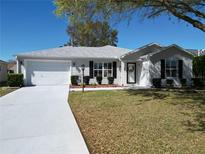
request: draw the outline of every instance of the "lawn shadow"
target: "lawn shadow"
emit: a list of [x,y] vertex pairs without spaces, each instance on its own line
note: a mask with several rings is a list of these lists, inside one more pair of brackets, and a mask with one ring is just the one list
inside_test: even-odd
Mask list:
[[205,112],[197,112],[195,117],[194,121],[187,120],[187,121],[182,122],[182,123],[187,129],[188,130],[192,132],[198,131],[203,132],[205,133]]
[[186,99],[184,98],[188,99],[186,98],[193,100],[193,103],[199,103],[199,105],[205,105],[205,92],[202,90],[203,91],[199,90],[187,90],[183,91],[178,91],[176,94],[176,98],[181,99]]
[[[192,121],[186,120],[188,121],[183,121],[182,124],[188,129],[186,130],[195,131],[200,131],[205,132],[205,92],[204,90],[188,89],[138,89],[136,90],[127,90],[127,93],[130,95],[139,95],[145,97],[146,102],[147,101],[156,99],[157,100],[166,100],[169,96],[169,101],[166,101],[166,103],[168,103],[172,105],[179,105],[183,107],[181,108],[187,108],[193,111],[195,107],[196,108],[197,106],[198,112],[194,111],[193,115],[188,115],[188,114],[185,116],[194,116],[194,121],[190,122]],[[183,114],[187,114],[185,113],[180,113]],[[170,100],[171,98],[171,102]]]
[[165,93],[158,89],[140,89],[132,90],[134,89],[130,89],[126,90],[129,95],[140,95],[144,97],[149,97],[145,99],[147,100],[149,98],[151,99],[149,100],[154,99],[164,99],[170,95],[167,93]]
[[[185,108],[187,108],[193,111],[195,112],[191,114],[181,113],[187,116],[194,116],[194,120],[192,121],[188,120],[181,123],[188,129],[186,130],[195,131],[200,131],[205,132],[205,91],[203,90],[187,89],[185,90],[179,90],[174,92],[174,96],[173,99],[178,101],[169,102],[170,104],[175,105],[180,105]],[[198,111],[194,111],[197,108]]]

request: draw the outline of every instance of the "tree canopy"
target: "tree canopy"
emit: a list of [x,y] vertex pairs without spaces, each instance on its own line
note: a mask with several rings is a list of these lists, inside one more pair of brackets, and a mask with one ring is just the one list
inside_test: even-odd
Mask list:
[[[57,6],[56,13],[58,15],[68,15],[72,21],[79,21],[86,18],[92,18],[92,20],[103,20],[108,18],[114,15],[120,15],[120,17],[125,17],[132,18],[132,14],[136,13],[138,11],[142,11],[141,16],[147,18],[153,18],[161,15],[162,14],[166,14],[169,16],[174,16],[181,20],[182,20],[196,28],[197,28],[205,33],[205,0],[55,0],[55,5]],[[74,14],[78,14],[78,16],[71,16]]]
[[[97,15],[95,14],[97,10],[97,8],[87,1],[81,1],[79,4],[78,1],[72,0],[59,0],[61,1],[56,0],[55,5],[57,6],[56,13],[56,14],[61,16],[64,15],[68,17],[69,23],[68,27],[67,28],[67,32],[70,37],[70,38],[69,42],[64,45],[79,46],[99,46],[110,45],[117,46],[117,41],[118,41],[117,37],[118,33],[116,29],[111,28],[108,21],[105,17],[101,18],[104,14],[105,16],[105,12],[100,13],[99,10]],[[98,16],[100,14],[102,15]]]
[[70,39],[67,45],[76,46],[103,46],[108,45],[117,46],[117,40],[118,42],[117,35],[118,34],[117,30],[113,29],[109,26],[108,22],[104,21],[105,22],[95,21],[88,21],[84,22],[75,22],[74,26],[73,24],[68,26],[67,32],[70,37]]

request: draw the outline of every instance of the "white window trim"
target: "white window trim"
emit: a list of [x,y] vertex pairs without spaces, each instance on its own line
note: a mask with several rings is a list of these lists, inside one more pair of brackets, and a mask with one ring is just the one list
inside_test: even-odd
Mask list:
[[[113,66],[112,62],[104,62],[103,65],[103,77],[105,78],[110,77],[113,77]],[[111,76],[108,76],[108,71],[111,70]],[[110,63],[111,65],[111,69],[108,68],[108,64]],[[104,72],[107,71],[107,76],[105,77],[105,76]],[[105,70],[105,66],[104,68],[105,64],[107,64],[107,68]]]
[[[169,58],[165,59],[165,72],[166,78],[171,79],[178,78],[179,74],[178,73],[178,60],[175,58]],[[176,68],[171,68],[171,63],[174,59],[176,62]],[[172,71],[170,70],[176,70],[176,77],[173,77],[172,75]],[[169,66],[169,67],[168,69],[166,63],[167,61],[168,59],[170,61]],[[167,76],[167,70],[169,70],[171,75],[172,76]]]
[[[110,76],[105,77],[104,72],[104,71],[108,71],[111,70],[111,77],[113,77],[113,66],[112,62],[98,62],[94,62],[93,69],[93,73],[94,77],[98,77],[96,76],[95,75],[95,70],[99,71],[100,70],[102,71],[102,76],[103,78],[107,78]],[[95,69],[95,64],[100,64],[101,63],[102,65],[102,69],[98,69],[99,68]],[[111,69],[108,68],[108,64],[111,63]],[[105,69],[104,65],[107,64],[107,68]]]

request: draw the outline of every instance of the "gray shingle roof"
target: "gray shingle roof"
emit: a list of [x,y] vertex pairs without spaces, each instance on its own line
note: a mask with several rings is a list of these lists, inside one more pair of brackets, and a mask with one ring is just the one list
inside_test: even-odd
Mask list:
[[118,58],[123,55],[130,51],[129,49],[122,48],[111,46],[107,45],[109,46],[97,47],[76,47],[68,46],[56,48],[47,49],[43,50],[34,51],[25,53],[21,53],[16,55],[18,57],[29,57],[33,58],[37,57],[46,58],[111,58]]
[[148,44],[143,46],[139,48],[137,48],[130,52],[126,54],[121,56],[122,59],[128,57],[128,58],[133,56],[138,57],[144,56],[148,54],[153,54],[160,51],[164,49],[166,47],[163,47],[160,45],[156,43],[150,43]]
[[175,44],[174,44],[167,46],[163,46],[157,43],[150,43],[148,44],[143,46],[139,48],[135,49],[132,51],[121,56],[122,59],[128,57],[128,58],[133,56],[138,57],[142,57],[148,54],[152,55],[162,51],[166,49],[171,47],[172,46],[178,46],[176,47],[180,48],[188,53],[189,53],[194,56],[198,56],[198,51],[199,53],[199,55],[205,55],[205,50],[189,49],[185,49]]

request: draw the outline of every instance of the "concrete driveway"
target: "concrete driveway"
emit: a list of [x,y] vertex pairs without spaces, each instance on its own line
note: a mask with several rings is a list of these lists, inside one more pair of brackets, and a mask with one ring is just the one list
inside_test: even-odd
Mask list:
[[0,153],[3,154],[85,154],[89,153],[85,143],[74,118],[70,108],[67,102],[68,94],[69,89],[68,86],[38,86],[36,87],[25,87],[18,90],[0,98]]

